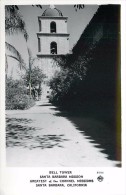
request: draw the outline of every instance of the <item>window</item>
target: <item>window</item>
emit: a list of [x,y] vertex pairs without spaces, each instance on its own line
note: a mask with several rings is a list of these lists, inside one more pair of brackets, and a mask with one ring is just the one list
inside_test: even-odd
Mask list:
[[38,38],[38,51],[41,52],[41,45],[40,38]]
[[55,22],[51,22],[50,25],[50,32],[52,33],[56,33],[56,23]]
[[55,42],[51,42],[50,46],[50,50],[51,54],[57,54],[57,43]]
[[39,31],[40,33],[42,29],[41,28],[41,20],[39,20]]

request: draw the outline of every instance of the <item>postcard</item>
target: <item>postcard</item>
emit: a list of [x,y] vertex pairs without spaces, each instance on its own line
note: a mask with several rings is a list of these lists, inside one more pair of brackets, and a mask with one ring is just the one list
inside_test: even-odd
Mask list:
[[126,151],[125,152],[126,143],[125,138],[126,134],[125,109],[126,87],[126,69],[125,65],[126,59],[126,38],[125,34],[126,30],[126,3],[123,1],[72,1],[63,1],[27,0],[19,1],[15,0],[7,1],[0,1],[1,14],[1,19],[0,40],[1,44],[0,86],[1,100],[0,104],[1,116],[1,137],[0,135],[1,142],[0,147],[1,155],[0,176],[1,174],[0,189],[1,195],[38,195],[45,194],[49,195],[84,194],[90,194],[125,195]]

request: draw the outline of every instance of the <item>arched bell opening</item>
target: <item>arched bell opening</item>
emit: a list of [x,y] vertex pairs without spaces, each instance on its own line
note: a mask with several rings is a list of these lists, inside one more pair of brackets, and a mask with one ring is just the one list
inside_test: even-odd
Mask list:
[[55,42],[51,42],[50,47],[50,53],[53,54],[57,54],[57,43]]
[[56,33],[56,23],[54,21],[50,23],[50,32],[52,33]]

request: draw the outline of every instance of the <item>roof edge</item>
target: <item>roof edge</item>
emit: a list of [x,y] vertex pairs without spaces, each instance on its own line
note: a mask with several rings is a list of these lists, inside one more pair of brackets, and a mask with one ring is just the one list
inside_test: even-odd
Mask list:
[[43,19],[68,19],[68,17],[66,16],[38,16],[38,19],[42,18]]

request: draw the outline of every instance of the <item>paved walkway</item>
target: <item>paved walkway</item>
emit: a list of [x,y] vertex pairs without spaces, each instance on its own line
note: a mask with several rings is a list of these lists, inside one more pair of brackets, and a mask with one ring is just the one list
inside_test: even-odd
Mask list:
[[60,112],[55,107],[50,104],[39,101],[36,105],[28,110],[14,110],[6,112],[7,116],[7,166],[29,166],[27,167],[48,166],[52,167],[54,166],[77,167],[81,166],[84,167],[88,167],[103,166],[107,167],[114,166],[118,163],[107,159],[107,154],[102,153],[102,149],[95,147],[96,144],[91,143],[89,139],[81,133],[73,123],[64,117],[60,116]]

